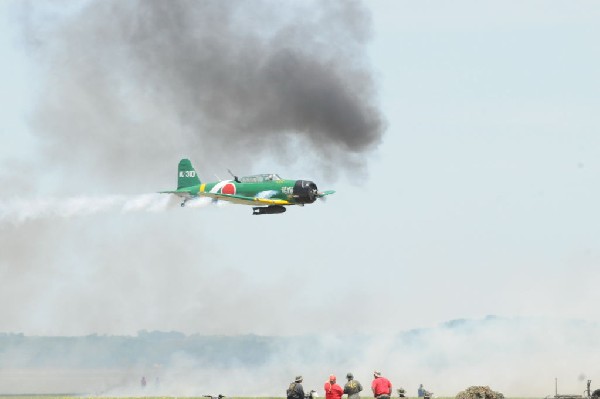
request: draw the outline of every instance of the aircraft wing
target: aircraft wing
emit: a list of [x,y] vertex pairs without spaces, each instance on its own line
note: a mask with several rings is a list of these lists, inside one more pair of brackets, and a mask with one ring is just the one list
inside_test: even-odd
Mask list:
[[256,197],[252,197],[230,194],[203,192],[205,193],[200,193],[200,195],[209,197],[214,199],[223,200],[235,203],[250,205],[293,205],[293,203],[286,200],[265,198]]
[[258,202],[262,204],[271,205],[292,205],[292,203],[286,200],[276,199],[255,198],[254,198],[254,201]]

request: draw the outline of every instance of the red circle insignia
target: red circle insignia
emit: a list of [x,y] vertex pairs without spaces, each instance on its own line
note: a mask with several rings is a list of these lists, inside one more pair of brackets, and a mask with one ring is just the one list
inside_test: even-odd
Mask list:
[[236,191],[236,189],[235,185],[231,183],[226,183],[221,190],[221,193],[224,194],[235,195]]

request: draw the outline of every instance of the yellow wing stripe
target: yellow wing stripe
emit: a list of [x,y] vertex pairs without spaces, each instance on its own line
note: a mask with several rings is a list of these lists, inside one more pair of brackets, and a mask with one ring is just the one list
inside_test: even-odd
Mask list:
[[206,184],[204,183],[203,182],[200,186],[199,192],[204,192],[205,190],[205,188]]
[[291,205],[291,203],[289,201],[277,199],[253,198],[255,199],[253,200],[262,203],[276,205]]

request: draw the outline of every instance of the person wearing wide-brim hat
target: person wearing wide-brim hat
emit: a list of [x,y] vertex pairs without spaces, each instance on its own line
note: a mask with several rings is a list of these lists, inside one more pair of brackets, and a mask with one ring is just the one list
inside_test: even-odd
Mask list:
[[302,384],[303,378],[301,375],[297,375],[299,376],[296,376],[294,382],[290,383],[290,384],[287,390],[287,399],[304,399],[304,392]]
[[363,389],[363,388],[359,381],[355,380],[353,374],[349,371],[346,376],[348,381],[344,387],[344,394],[348,394],[348,399],[360,399],[359,391],[360,393]]

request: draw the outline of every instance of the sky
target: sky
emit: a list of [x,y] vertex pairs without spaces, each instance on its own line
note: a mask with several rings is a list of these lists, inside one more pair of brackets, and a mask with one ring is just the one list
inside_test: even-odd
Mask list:
[[[38,335],[135,334],[139,330],[181,331],[188,334],[380,334],[434,326],[452,319],[481,319],[489,315],[516,318],[599,321],[600,277],[600,156],[599,3],[592,1],[551,1],[513,2],[442,1],[288,2],[274,9],[269,2],[140,3],[0,1],[0,110],[0,184],[0,275],[2,279],[0,331]],[[326,202],[289,209],[285,214],[251,217],[251,209],[236,205],[197,203],[185,208],[155,192],[175,188],[177,161],[190,158],[203,182],[227,178],[229,167],[239,176],[272,171],[286,177],[315,180],[320,188],[337,190]]]

